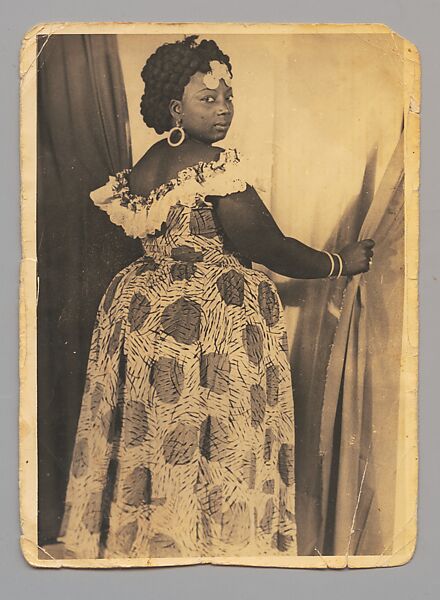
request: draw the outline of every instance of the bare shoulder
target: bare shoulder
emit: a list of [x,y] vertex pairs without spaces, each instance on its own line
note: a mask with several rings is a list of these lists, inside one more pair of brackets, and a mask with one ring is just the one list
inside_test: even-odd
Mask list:
[[201,162],[210,162],[218,160],[224,149],[219,147],[207,146],[197,143],[189,141],[181,146],[177,147],[170,147],[166,140],[161,140],[148,149],[148,150],[136,164],[133,168],[129,176],[129,181],[130,189],[133,193],[141,195],[147,195],[152,190],[172,179],[183,169],[194,166]]
[[133,178],[144,175],[148,171],[164,158],[164,151],[166,151],[166,144],[165,140],[161,140],[151,146],[132,168],[131,173]]
[[146,195],[152,189],[156,187],[157,183],[161,176],[161,170],[166,159],[165,154],[167,145],[165,140],[160,140],[148,149],[133,167],[129,176],[129,181],[130,189],[134,194]]
[[219,159],[220,155],[224,152],[224,148],[205,145],[195,142],[189,141],[180,147],[170,147],[167,142],[163,139],[152,145],[132,169],[133,174],[144,174],[153,168],[158,164],[166,165],[170,171],[176,168],[183,168],[196,165],[200,162],[211,162]]

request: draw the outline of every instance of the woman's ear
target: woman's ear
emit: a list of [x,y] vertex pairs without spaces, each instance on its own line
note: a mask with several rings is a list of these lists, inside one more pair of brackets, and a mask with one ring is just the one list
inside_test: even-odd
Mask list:
[[175,122],[179,122],[182,118],[182,102],[178,100],[172,100],[170,101],[169,106],[169,110],[172,118]]

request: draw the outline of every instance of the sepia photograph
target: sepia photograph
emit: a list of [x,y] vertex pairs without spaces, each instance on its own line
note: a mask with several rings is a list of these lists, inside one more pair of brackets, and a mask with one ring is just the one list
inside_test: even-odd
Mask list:
[[20,494],[23,556],[33,565],[43,567],[139,567],[205,563],[275,567],[327,568],[395,566],[409,561],[415,549],[417,525],[418,187],[419,170],[420,60],[416,47],[384,25],[54,23],[35,26],[23,39],[21,66],[22,250],[20,320]]

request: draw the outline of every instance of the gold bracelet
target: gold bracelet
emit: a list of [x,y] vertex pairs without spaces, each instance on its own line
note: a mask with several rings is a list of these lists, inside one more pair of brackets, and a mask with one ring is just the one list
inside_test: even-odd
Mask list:
[[337,275],[336,274],[336,279],[340,278],[342,274],[343,268],[343,262],[342,258],[339,254],[335,253],[334,256],[336,256],[339,262],[339,271]]
[[335,266],[335,262],[333,256],[328,252],[324,250],[322,252],[326,254],[328,256],[331,263],[331,268],[329,273],[327,276],[327,278],[331,278],[333,274]]

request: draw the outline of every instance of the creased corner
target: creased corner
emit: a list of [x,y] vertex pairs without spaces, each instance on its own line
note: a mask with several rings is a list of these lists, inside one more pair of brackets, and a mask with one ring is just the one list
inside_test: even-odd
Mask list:
[[[59,561],[43,548],[28,538],[23,535],[20,538],[20,546],[24,558],[28,564],[34,567],[42,567],[61,568],[61,562]],[[39,556],[41,552],[45,557],[43,562]]]

